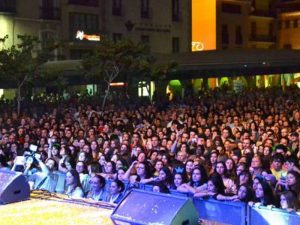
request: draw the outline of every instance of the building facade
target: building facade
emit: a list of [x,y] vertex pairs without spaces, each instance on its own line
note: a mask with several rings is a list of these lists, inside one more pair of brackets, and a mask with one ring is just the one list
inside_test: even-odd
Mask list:
[[26,34],[38,36],[43,40],[50,38],[56,38],[66,43],[66,49],[63,53],[66,59],[79,59],[88,51],[92,50],[95,45],[95,42],[104,37],[109,37],[116,41],[122,38],[127,38],[136,42],[144,42],[150,45],[153,52],[162,53],[173,53],[190,51],[191,34],[190,27],[190,12],[191,8],[190,1],[170,0],[161,0],[159,1],[147,0],[41,0],[0,0],[0,20],[1,24],[0,35],[0,39],[6,35],[10,36],[4,45],[10,46],[16,42],[18,34]]
[[[259,48],[270,49],[283,48],[300,49],[299,34],[300,0],[159,0],[30,0],[0,0],[0,48],[5,48],[17,43],[17,34],[27,34],[37,36],[44,42],[51,37],[65,42],[64,49],[58,50],[56,60],[65,59],[80,59],[88,52],[92,51],[98,41],[108,37],[116,41],[123,38],[128,38],[137,43],[142,42],[150,45],[152,52],[169,54],[208,50],[221,50]],[[229,79],[221,77],[192,82],[203,85],[207,81],[210,88],[218,87]],[[273,83],[279,83],[275,78],[271,83],[268,75],[263,78],[257,76],[256,81],[257,86],[267,86]],[[8,35],[8,39],[4,42],[4,35]]]

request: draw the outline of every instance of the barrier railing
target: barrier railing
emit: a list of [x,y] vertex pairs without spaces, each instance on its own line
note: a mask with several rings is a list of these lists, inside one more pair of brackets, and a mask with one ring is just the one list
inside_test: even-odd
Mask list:
[[256,224],[263,225],[271,225],[269,224],[276,225],[299,225],[300,223],[300,213],[292,212],[287,212],[287,211],[276,208],[270,208],[262,206],[254,206],[252,207],[248,207],[247,216],[248,224],[252,225]]
[[205,199],[195,198],[194,197],[193,202],[199,214],[199,216],[200,220],[204,221],[204,224],[216,224],[220,223],[221,224],[244,225],[246,224],[246,204],[242,202],[236,202],[220,201],[212,199]]
[[[260,206],[256,206],[250,207],[246,204],[242,202],[219,201],[212,199],[193,198],[193,203],[199,214],[199,219],[203,222],[200,224],[221,225],[229,224],[234,225],[278,225],[300,225],[300,212],[289,212],[276,208],[271,208]],[[124,182],[125,186],[124,192],[128,191],[133,188],[149,191],[151,192],[153,187],[152,185],[142,184],[131,184],[128,182]],[[57,188],[57,192],[62,192],[64,183],[65,175],[61,173],[57,173],[59,177]],[[189,193],[184,193],[174,190],[170,190],[170,194],[175,196],[192,197]],[[111,180],[107,180],[106,185],[108,191]]]
[[[227,224],[236,225],[277,225],[300,225],[300,213],[292,213],[276,208],[270,208],[261,206],[257,207],[255,206],[251,207],[246,204],[242,202],[219,201],[212,199],[193,198],[193,202],[199,214],[199,218],[202,224],[227,225]],[[170,190],[171,195],[184,196],[193,197],[187,193],[179,192],[175,190]],[[152,185],[148,185],[140,184],[139,189],[148,191],[152,191]]]

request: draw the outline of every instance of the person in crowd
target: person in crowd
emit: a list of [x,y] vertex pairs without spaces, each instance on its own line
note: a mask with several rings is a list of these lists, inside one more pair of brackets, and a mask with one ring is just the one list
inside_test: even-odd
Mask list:
[[0,154],[0,170],[4,170],[9,171],[10,169],[8,164],[6,160],[4,155]]
[[272,157],[272,166],[271,171],[272,173],[275,177],[277,181],[282,177],[285,177],[286,175],[286,170],[283,169],[284,160],[284,156],[283,155],[279,153],[275,153]]
[[253,191],[251,187],[252,186],[250,186],[243,184],[239,186],[237,194],[237,198],[233,198],[234,201],[239,201],[247,203],[251,201],[253,201],[254,197]]
[[297,159],[297,157],[293,155],[289,156],[285,159],[284,167],[285,166],[287,170],[288,171],[295,171],[299,173],[300,173],[299,164],[299,159]]
[[177,188],[184,184],[185,183],[187,183],[188,179],[185,173],[183,172],[175,172],[173,182],[173,184],[170,189],[177,190]]
[[[153,179],[151,176],[149,167],[147,162],[142,162],[134,161],[124,175],[124,179],[129,180],[130,183],[136,183],[136,182],[145,184],[153,181]],[[135,173],[134,171],[135,169]]]
[[185,183],[178,187],[177,190],[181,192],[192,193],[194,194],[195,193],[199,191],[207,188],[207,184],[208,178],[205,168],[201,165],[199,165],[192,170],[192,175],[191,180],[187,183]]
[[169,189],[164,183],[160,181],[157,181],[153,183],[152,191],[154,192],[161,193],[170,193],[170,190]]
[[28,180],[31,185],[32,189],[45,190],[49,191],[50,192],[55,192],[56,187],[58,180],[58,175],[54,173],[57,169],[57,165],[55,160],[51,158],[48,158],[45,163],[41,160],[40,159],[35,157],[35,158],[26,163],[27,166],[23,172],[26,177],[28,174],[28,172],[32,165],[35,161],[40,169],[39,171],[28,176],[27,180]]
[[100,174],[106,179],[113,179],[115,176],[116,170],[116,166],[115,162],[111,161],[107,161],[106,163],[105,161],[104,167],[104,171]]
[[280,194],[280,208],[289,211],[287,212],[297,211],[299,208],[299,200],[297,198],[297,194],[293,191],[285,191]]
[[225,162],[227,172],[226,172],[228,177],[234,180],[236,177],[236,173],[235,162],[232,158],[228,158]]
[[282,177],[281,180],[280,178],[276,185],[275,190],[277,192],[288,190],[294,191],[299,197],[300,189],[300,173],[299,173],[296,171],[292,170],[288,172],[286,177]]
[[157,160],[155,163],[154,170],[155,168],[155,170],[153,175],[157,177],[158,175],[159,177],[159,173],[160,171],[163,167],[164,166],[162,161],[161,160]]
[[75,169],[71,169],[71,170],[67,172],[66,177],[66,189],[65,194],[69,196],[71,198],[82,198],[84,197],[84,193],[80,180],[79,174]]
[[105,178],[100,175],[96,175],[92,177],[89,182],[91,188],[87,195],[87,198],[92,199],[98,201],[105,201],[107,198],[108,193],[105,188],[106,182]]
[[224,185],[223,180],[220,174],[216,173],[212,173],[214,174],[211,174],[206,186],[206,189],[202,190],[199,191],[194,194],[194,197],[211,197],[215,199],[224,200],[226,199],[225,192],[226,187]]
[[251,163],[250,172],[251,172],[253,177],[255,177],[259,175],[262,175],[263,170],[263,166],[261,158],[259,155],[255,155],[252,159]]
[[189,179],[191,179],[192,171],[194,167],[194,161],[190,159],[186,161],[185,166],[185,171]]
[[253,187],[252,186],[252,184],[253,182],[251,173],[247,170],[240,172],[239,177],[238,175],[237,183],[236,181],[237,186],[244,185]]
[[89,192],[90,188],[89,182],[90,178],[90,177],[87,170],[87,166],[84,162],[80,161],[78,161],[75,168],[78,173],[80,177],[80,181],[84,192],[85,194]]
[[[227,179],[233,180],[238,189],[232,193],[226,189],[224,199],[220,193],[217,199],[249,201],[243,197],[245,187],[252,184],[255,194],[263,181],[273,185],[276,176],[277,182],[275,190],[278,196],[284,191],[291,191],[299,195],[299,124],[300,118],[298,98],[300,92],[297,88],[286,86],[284,92],[277,88],[245,90],[238,95],[219,89],[201,91],[201,96],[190,96],[183,99],[161,104],[163,99],[155,97],[152,105],[141,100],[123,99],[119,96],[116,102],[113,97],[103,111],[94,96],[72,94],[69,100],[53,95],[36,95],[26,99],[19,117],[14,111],[15,104],[0,99],[0,144],[1,168],[18,170],[15,160],[18,156],[31,155],[30,144],[37,144],[40,160],[47,168],[35,161],[28,167],[24,163],[23,169],[35,189],[46,189],[54,192],[56,169],[52,169],[58,164],[59,172],[67,173],[76,167],[74,162],[81,162],[90,168],[91,177],[101,174],[111,174],[105,179],[117,179],[125,182],[130,181],[135,184],[154,184],[163,165],[167,167],[175,174],[168,186],[172,188],[196,194],[207,191],[208,184],[204,174],[219,173],[225,185]],[[127,167],[113,172],[104,166],[111,162],[117,163],[117,168]],[[186,181],[176,173],[188,172],[190,181]],[[257,197],[256,201],[265,203],[264,197]],[[202,165],[206,166],[204,170],[194,169]],[[242,172],[249,170],[253,176],[249,178],[249,174]],[[60,145],[59,152],[52,148]],[[158,169],[154,169],[158,160]],[[225,161],[225,166],[218,161]],[[55,159],[53,164],[52,154]]]
[[171,187],[173,183],[173,176],[171,171],[168,167],[164,166],[164,168],[163,166],[159,172],[158,181],[159,181],[165,185],[166,187],[171,188]]
[[[275,206],[277,205],[273,191],[269,184],[262,178],[263,179],[258,179],[258,183],[256,184],[255,193],[255,203],[265,206],[271,205]],[[250,207],[252,204],[253,206],[253,202],[249,202]]]
[[236,186],[233,180],[228,176],[227,172],[227,168],[224,162],[222,161],[220,161],[216,163],[216,166],[214,170],[214,173],[216,173],[220,174],[223,180],[223,182],[226,188],[225,191],[228,194],[236,194],[237,190]]
[[63,173],[67,173],[69,170],[74,169],[75,169],[76,162],[75,161],[71,156],[67,156],[63,158],[60,161],[58,166],[59,166],[58,170]]
[[109,192],[109,193],[106,198],[106,201],[113,204],[117,204],[122,200],[124,196],[123,192],[125,189],[124,183],[122,181],[118,180],[114,180],[110,183]]

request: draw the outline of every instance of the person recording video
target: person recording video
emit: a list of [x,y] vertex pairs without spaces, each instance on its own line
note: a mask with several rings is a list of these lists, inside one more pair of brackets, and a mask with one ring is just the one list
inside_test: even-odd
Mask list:
[[37,149],[37,146],[31,145],[28,151],[24,152],[24,155],[16,157],[12,171],[22,172],[26,176],[29,183],[32,189],[46,190],[50,192],[54,192],[57,184],[58,179],[58,175],[53,172],[57,170],[57,164],[54,158],[48,158],[44,163],[41,159],[41,155],[38,153],[36,153]]
[[[58,175],[53,172],[57,169],[57,165],[56,161],[52,158],[48,158],[45,163],[41,160],[39,158],[35,158],[38,164],[39,171],[29,176],[27,180],[31,185],[32,189],[46,190],[50,192],[55,192],[55,190],[58,180]],[[24,172],[26,176],[26,171],[31,167],[31,163],[27,163],[27,167],[26,167]]]

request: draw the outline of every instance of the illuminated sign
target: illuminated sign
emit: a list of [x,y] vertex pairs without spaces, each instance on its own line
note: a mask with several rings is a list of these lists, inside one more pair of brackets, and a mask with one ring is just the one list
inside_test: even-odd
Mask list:
[[117,82],[113,83],[110,83],[110,86],[123,86],[127,85],[123,82]]
[[216,4],[216,0],[192,0],[192,51],[213,50],[217,49],[216,48],[216,8],[217,8]]
[[195,51],[203,51],[204,49],[204,44],[201,42],[192,42],[192,49],[193,53]]
[[78,30],[76,33],[76,39],[82,40],[86,39],[84,40],[93,41],[100,41],[100,36],[98,35],[89,35],[84,33],[84,31],[82,31]]

